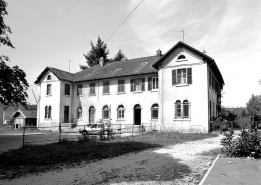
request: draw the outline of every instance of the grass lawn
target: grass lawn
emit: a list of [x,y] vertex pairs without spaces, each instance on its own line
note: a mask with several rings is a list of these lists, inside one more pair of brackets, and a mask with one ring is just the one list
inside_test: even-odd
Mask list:
[[145,134],[127,137],[118,137],[108,142],[90,141],[72,141],[64,140],[60,143],[56,143],[43,145],[29,145],[23,148],[6,151],[0,155],[0,179],[10,179],[32,173],[36,173],[58,169],[62,167],[71,167],[90,163],[94,161],[118,156],[129,153],[142,151],[143,150],[177,144],[189,141],[193,141],[216,136],[215,134],[187,134],[156,132],[150,132]]

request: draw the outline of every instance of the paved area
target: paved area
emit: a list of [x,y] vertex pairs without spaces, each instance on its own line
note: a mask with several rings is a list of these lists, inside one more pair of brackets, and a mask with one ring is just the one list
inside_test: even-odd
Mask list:
[[257,160],[253,159],[253,160],[246,158],[247,159],[233,158],[229,158],[219,157],[210,172],[207,177],[203,183],[203,185],[257,185],[261,185],[261,160]]

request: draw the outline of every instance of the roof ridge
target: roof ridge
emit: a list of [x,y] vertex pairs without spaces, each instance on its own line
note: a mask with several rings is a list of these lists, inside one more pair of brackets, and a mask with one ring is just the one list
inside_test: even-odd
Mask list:
[[69,72],[59,69],[52,67],[48,67],[49,69],[53,69],[64,72],[68,73],[72,75],[74,75],[74,73]]

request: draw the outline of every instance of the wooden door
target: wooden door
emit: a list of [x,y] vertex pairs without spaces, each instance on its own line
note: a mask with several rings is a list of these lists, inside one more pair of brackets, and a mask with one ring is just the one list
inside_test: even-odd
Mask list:
[[69,123],[69,106],[64,106],[64,123]]

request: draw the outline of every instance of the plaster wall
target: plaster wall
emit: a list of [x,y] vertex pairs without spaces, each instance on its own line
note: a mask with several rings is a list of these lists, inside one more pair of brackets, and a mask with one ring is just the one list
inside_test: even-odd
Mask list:
[[[38,103],[37,114],[38,115],[37,124],[38,127],[50,127],[58,125],[61,120],[60,110],[61,92],[61,82],[52,72],[48,72],[42,79],[39,86],[40,90],[39,89],[40,95],[40,99]],[[48,106],[52,106],[51,119],[46,119],[45,116],[45,107]],[[47,84],[51,84],[51,94],[47,96]],[[47,80],[47,75],[51,75],[51,80]]]
[[[118,78],[103,80],[99,80],[74,84],[74,110],[73,114],[76,116],[77,107],[80,106],[82,107],[82,120],[76,120],[77,125],[89,124],[89,108],[94,105],[95,109],[95,120],[102,119],[102,109],[104,105],[108,105],[110,107],[111,119],[112,124],[134,124],[134,106],[138,103],[141,107],[141,123],[154,123],[159,121],[157,120],[151,120],[151,108],[152,104],[157,103],[159,104],[158,99],[158,91],[148,91],[148,77],[158,77],[157,72],[156,74],[146,75],[124,78]],[[130,92],[130,80],[138,78],[145,78],[145,91],[139,92]],[[122,104],[125,109],[125,119],[117,119],[117,107]],[[125,79],[125,93],[118,93],[118,80],[122,80]],[[109,94],[103,94],[103,82],[109,82]],[[82,96],[77,96],[76,89],[78,84],[82,84],[83,87],[82,92]],[[90,83],[96,83],[95,89],[96,95],[90,95]]]
[[[160,94],[159,98],[161,102],[162,109],[160,109],[160,113],[162,116],[161,122],[160,122],[162,130],[174,130],[182,132],[208,132],[208,104],[207,65],[202,59],[201,57],[191,51],[180,48],[171,53],[163,62],[159,70]],[[177,69],[181,69],[184,68],[192,68],[192,84],[172,85],[172,70]],[[175,104],[176,100],[180,100],[182,102],[187,99],[190,103],[190,119],[175,119]],[[181,53],[186,56],[186,60],[178,61],[177,62],[177,58]]]

